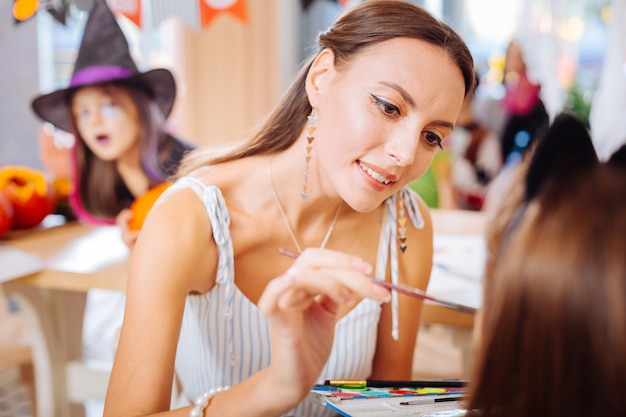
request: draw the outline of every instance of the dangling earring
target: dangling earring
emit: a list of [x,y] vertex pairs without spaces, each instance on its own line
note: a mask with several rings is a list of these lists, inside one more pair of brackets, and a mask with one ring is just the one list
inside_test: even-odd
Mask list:
[[398,217],[397,221],[398,227],[398,233],[399,247],[402,253],[404,253],[407,247],[406,242],[406,220],[407,222],[405,211],[405,203],[403,198],[399,194],[398,209]]
[[302,192],[301,197],[303,201],[307,199],[308,181],[308,174],[309,166],[313,148],[313,142],[315,138],[314,133],[316,129],[317,117],[314,109],[313,108],[309,116],[307,116],[308,121],[307,132],[307,140],[305,160],[305,169]]

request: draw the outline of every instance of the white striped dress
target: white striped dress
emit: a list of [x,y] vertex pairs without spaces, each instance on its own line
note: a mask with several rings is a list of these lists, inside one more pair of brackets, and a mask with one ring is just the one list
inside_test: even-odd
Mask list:
[[[176,361],[176,371],[183,388],[183,395],[187,398],[194,398],[212,388],[235,385],[270,364],[270,338],[266,319],[257,307],[241,293],[234,283],[234,269],[233,248],[229,230],[229,214],[219,188],[206,185],[194,177],[188,176],[178,180],[171,190],[191,187],[203,202],[211,221],[214,239],[219,249],[219,262],[216,284],[208,293],[187,296]],[[334,342],[330,357],[319,379],[366,379],[371,373],[381,307],[379,303],[366,298],[337,323]],[[397,282],[398,277],[397,254],[397,243],[395,198],[404,197],[408,216],[415,227],[423,227],[423,221],[413,192],[406,189],[387,199],[388,213],[387,220],[382,228],[377,261],[376,275],[383,278],[390,253],[392,260],[392,281]],[[332,416],[333,412],[325,407],[305,401],[286,415],[299,417]],[[392,294],[393,324],[394,337],[397,337],[397,294]]]

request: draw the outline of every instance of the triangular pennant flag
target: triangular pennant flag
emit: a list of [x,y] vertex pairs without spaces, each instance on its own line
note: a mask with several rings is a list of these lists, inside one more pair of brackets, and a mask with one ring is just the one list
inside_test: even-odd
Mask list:
[[65,26],[66,24],[66,18],[68,11],[67,0],[43,0],[42,4],[45,8],[54,18],[56,20],[60,23]]
[[141,0],[108,0],[107,2],[110,8],[115,15],[123,15],[135,24],[138,28],[142,28]]
[[245,0],[197,0],[200,2],[201,16],[201,22],[202,28],[206,28],[218,14],[227,12],[232,14],[243,22],[247,22],[247,12]]
[[[308,9],[316,0],[301,0],[300,2],[302,7],[304,11],[307,11]],[[353,0],[333,0],[333,1],[338,3],[341,7],[345,7]]]
[[54,19],[60,23],[65,26],[66,24],[66,11],[64,10],[61,11],[56,9],[47,9],[48,12],[52,15]]

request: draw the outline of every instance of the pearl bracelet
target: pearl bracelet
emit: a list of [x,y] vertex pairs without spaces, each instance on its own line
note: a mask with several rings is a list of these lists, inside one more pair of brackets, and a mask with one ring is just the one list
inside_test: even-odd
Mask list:
[[190,410],[189,417],[201,417],[204,415],[204,411],[208,406],[212,398],[218,394],[227,390],[229,386],[219,387],[215,389],[212,389],[197,397],[194,403],[194,407]]

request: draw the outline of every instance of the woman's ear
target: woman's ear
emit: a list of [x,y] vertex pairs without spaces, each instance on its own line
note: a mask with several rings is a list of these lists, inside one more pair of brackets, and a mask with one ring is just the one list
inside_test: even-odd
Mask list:
[[321,51],[314,60],[309,69],[306,80],[306,89],[309,100],[312,107],[317,107],[318,103],[319,95],[324,92],[331,74],[334,69],[334,54],[331,50],[326,48]]

